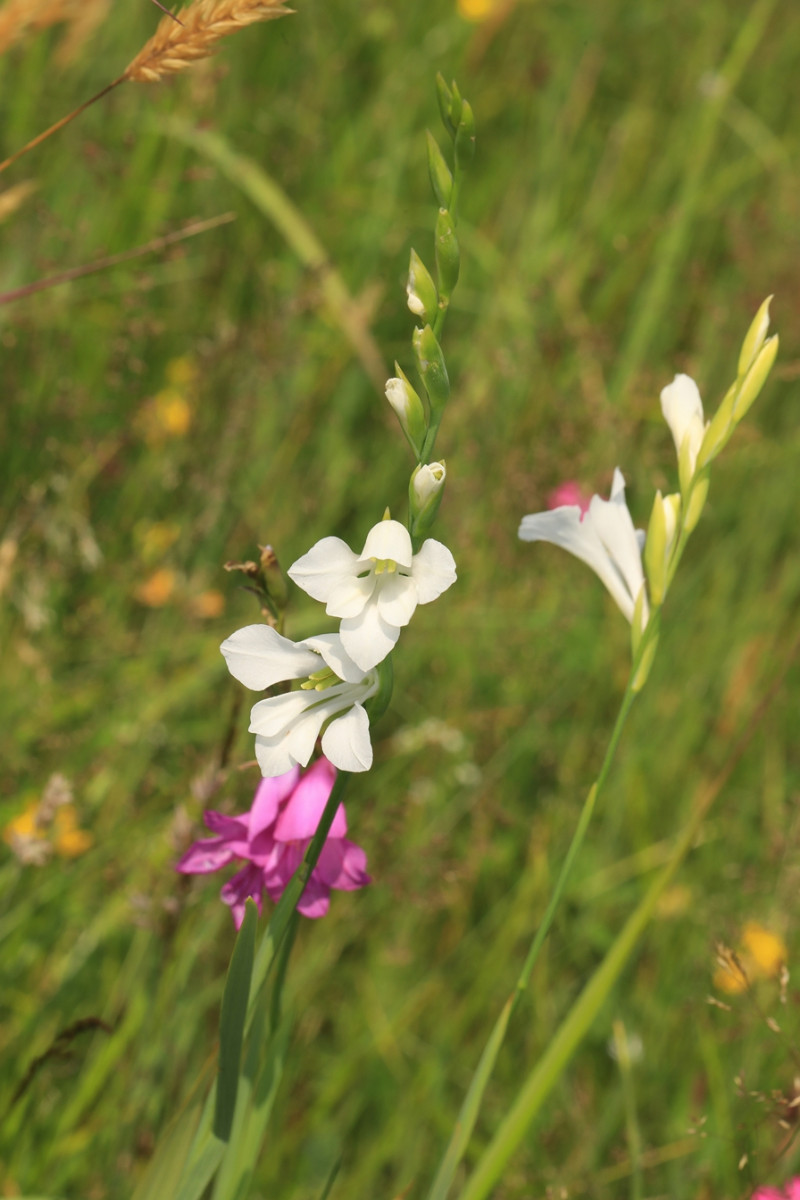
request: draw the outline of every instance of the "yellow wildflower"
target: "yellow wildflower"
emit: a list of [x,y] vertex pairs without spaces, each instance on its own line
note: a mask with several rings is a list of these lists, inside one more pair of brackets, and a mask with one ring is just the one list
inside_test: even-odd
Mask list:
[[749,921],[744,925],[737,953],[725,947],[718,947],[717,956],[718,965],[713,980],[715,988],[728,994],[736,994],[745,991],[755,979],[778,978],[788,955],[783,938],[754,921]]

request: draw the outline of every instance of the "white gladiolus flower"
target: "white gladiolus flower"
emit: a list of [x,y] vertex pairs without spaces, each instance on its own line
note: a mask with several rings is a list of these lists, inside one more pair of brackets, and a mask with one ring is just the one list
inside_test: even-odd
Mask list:
[[369,720],[362,703],[378,691],[378,673],[374,670],[366,672],[356,666],[344,650],[338,634],[316,636],[294,644],[268,625],[258,624],[239,629],[220,646],[232,676],[247,687],[257,691],[289,679],[304,679],[300,690],[258,701],[251,711],[250,731],[256,734],[255,753],[264,777],[281,776],[297,764],[306,767],[323,726],[322,751],[326,758],[339,770],[355,772],[368,770],[372,763]]
[[435,539],[426,540],[417,554],[413,554],[411,538],[406,528],[396,520],[383,520],[372,528],[359,556],[339,538],[327,537],[317,543],[289,569],[288,574],[309,595],[325,604],[328,615],[341,618],[340,633],[342,648],[357,667],[366,672],[382,661],[394,648],[402,628],[409,623],[417,605],[431,603],[456,580],[455,562],[449,550]]
[[[551,511],[524,516],[519,527],[519,537],[526,541],[545,541],[562,547],[592,567],[614,599],[628,621],[632,622],[636,602],[645,585],[641,554],[644,543],[644,533],[635,529],[625,501],[624,480],[619,470],[615,469],[610,498],[606,500],[594,495],[584,515],[578,505],[561,506]],[[649,614],[646,595],[642,595],[642,630],[646,624]]]
[[662,412],[672,434],[680,461],[685,442],[689,479],[693,475],[699,451],[702,444],[707,426],[705,422],[702,401],[696,384],[692,378],[684,374],[677,374],[670,385],[660,391]]

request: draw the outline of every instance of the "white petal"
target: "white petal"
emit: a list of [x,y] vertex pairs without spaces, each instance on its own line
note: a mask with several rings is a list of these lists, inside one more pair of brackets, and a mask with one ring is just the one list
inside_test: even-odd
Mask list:
[[418,600],[420,604],[426,604],[437,598],[454,583],[457,577],[455,561],[450,551],[441,543],[434,539],[427,539],[413,560],[413,576],[417,589]]
[[371,568],[366,575],[359,577],[353,574],[342,580],[332,590],[328,599],[326,611],[329,615],[341,618],[357,616],[371,600],[376,588],[376,577]]
[[381,618],[380,610],[375,606],[370,606],[358,617],[341,621],[340,634],[342,642],[349,656],[363,672],[368,671],[382,661],[393,649],[399,637],[399,627],[388,624]]
[[410,535],[405,526],[394,520],[386,520],[378,523],[370,530],[360,557],[362,561],[372,558],[383,560],[390,559],[404,567],[410,568],[412,563],[412,545]]
[[343,771],[358,772],[367,770],[372,766],[373,755],[369,732],[369,721],[365,710],[359,705],[355,705],[350,711],[330,723],[322,738],[322,749],[325,756],[334,766]]
[[628,619],[632,619],[633,605],[644,581],[640,544],[624,497],[624,481],[619,471],[615,470],[610,502],[594,496],[585,520],[592,523],[608,555],[612,568],[616,568],[617,578],[621,579],[625,601],[624,605],[616,592],[608,583],[610,590]]
[[383,574],[380,578],[380,586],[376,594],[375,605],[382,621],[391,626],[402,627],[408,624],[418,603],[418,592],[415,578],[395,572]]
[[230,672],[243,685],[254,690],[261,690],[277,682],[306,676],[319,668],[319,658],[308,649],[281,636],[272,627],[262,624],[246,626],[237,631],[224,641],[220,647]]
[[577,506],[564,506],[548,512],[533,514],[523,517],[519,529],[519,538],[528,541],[545,541],[561,547],[580,559],[592,568],[611,593],[629,621],[632,615],[632,605],[620,582],[618,574],[613,568],[598,535],[588,520],[581,521],[581,509]]
[[[274,697],[269,697],[256,703],[251,710],[251,720],[249,731],[269,738],[282,733],[288,726],[302,718],[306,709],[310,708],[320,697],[320,693],[310,690],[301,690]],[[320,719],[320,726],[324,718],[324,714]]]
[[348,683],[357,684],[364,680],[364,671],[355,664],[346,651],[339,634],[328,634],[311,637],[305,640],[302,644],[317,652],[340,679]]
[[317,542],[310,550],[290,567],[287,573],[294,582],[315,599],[326,602],[333,591],[349,578],[356,576],[358,557],[341,539],[334,537],[326,537]]
[[251,711],[250,731],[256,733],[255,745],[256,755],[263,774],[268,777],[285,773],[297,764],[305,766],[311,755],[326,715],[324,706],[316,704],[319,694],[312,692],[295,692],[281,696],[268,698],[256,704]]
[[316,741],[316,734],[312,737],[305,737],[305,730],[301,729],[300,737],[304,739],[301,745],[297,740],[297,730],[289,730],[286,734],[272,738],[267,738],[257,735],[255,741],[255,754],[263,777],[273,777],[282,775],[297,765],[305,766],[309,760]]

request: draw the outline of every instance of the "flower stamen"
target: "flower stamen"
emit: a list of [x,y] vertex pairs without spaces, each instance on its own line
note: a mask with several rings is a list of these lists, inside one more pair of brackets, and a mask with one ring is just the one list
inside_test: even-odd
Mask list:
[[331,668],[326,666],[326,667],[309,675],[307,680],[300,684],[300,690],[313,690],[321,692],[342,682],[342,681]]

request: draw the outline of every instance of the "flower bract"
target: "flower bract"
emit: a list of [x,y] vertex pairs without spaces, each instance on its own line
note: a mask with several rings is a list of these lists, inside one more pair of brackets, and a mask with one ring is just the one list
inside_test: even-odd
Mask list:
[[261,690],[283,681],[302,679],[301,690],[262,699],[252,708],[250,730],[256,734],[255,753],[264,776],[281,776],[297,764],[305,766],[311,757],[318,737],[322,734],[322,751],[335,767],[350,772],[368,771],[373,761],[368,719],[363,703],[378,691],[378,672],[363,670],[350,659],[338,634],[319,635],[297,643],[281,636],[270,626],[259,624],[240,629],[223,642],[220,649],[234,678],[253,690]]
[[[237,929],[242,923],[247,898],[252,896],[261,912],[263,890],[276,903],[298,867],[317,828],[337,773],[325,758],[320,758],[304,773],[297,767],[281,776],[261,780],[249,812],[234,817],[208,810],[204,815],[205,824],[214,836],[196,841],[175,866],[183,874],[208,874],[236,861],[245,864],[222,888],[221,897],[230,906]],[[308,917],[321,917],[328,911],[330,890],[356,890],[372,881],[366,872],[366,857],[362,848],[346,838],[347,826],[344,806],[340,803],[318,861],[309,878],[298,905],[298,911]]]
[[[587,511],[583,512],[579,505],[566,505],[547,512],[523,516],[519,529],[519,537],[526,541],[545,541],[562,547],[589,565],[600,578],[628,621],[632,622],[635,604],[645,585],[641,553],[644,542],[644,532],[635,530],[625,499],[624,480],[619,470],[615,468],[610,498],[605,500],[596,495],[592,497]],[[648,614],[647,600],[643,595],[642,629],[646,623]]]
[[402,627],[408,624],[418,604],[431,603],[456,580],[455,562],[449,550],[435,539],[427,539],[417,554],[413,554],[410,533],[399,521],[385,520],[375,525],[368,535],[361,554],[356,554],[339,538],[327,537],[318,542],[288,570],[288,574],[307,594],[326,604],[327,614],[341,619],[339,635],[343,649],[358,668],[368,671],[382,661],[394,648]]

